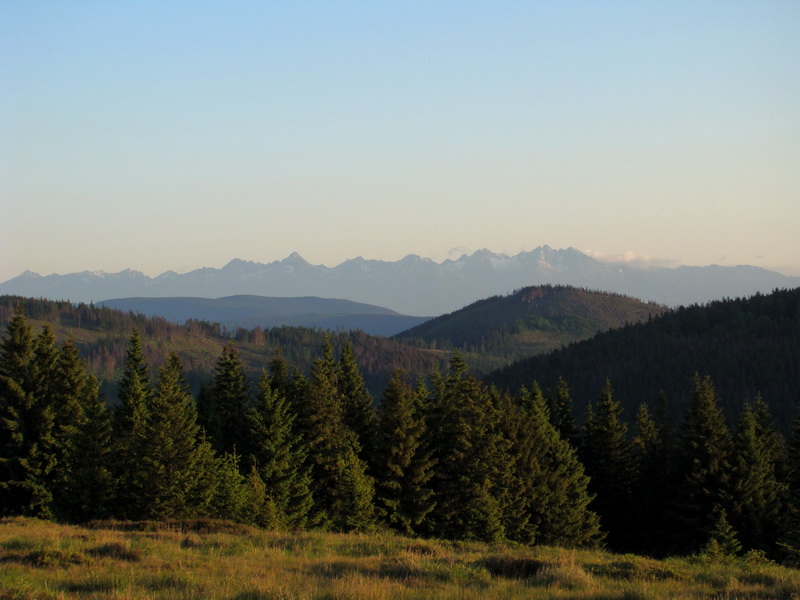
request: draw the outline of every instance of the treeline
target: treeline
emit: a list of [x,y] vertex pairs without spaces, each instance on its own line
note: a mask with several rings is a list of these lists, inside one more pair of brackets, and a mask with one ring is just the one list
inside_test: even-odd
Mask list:
[[235,345],[227,345],[219,355],[213,376],[194,398],[182,377],[181,361],[172,353],[154,374],[144,356],[138,330],[130,336],[119,393],[120,405],[109,409],[73,343],[56,344],[47,326],[36,335],[21,311],[12,317],[0,347],[0,508],[5,515],[23,514],[76,522],[98,519],[226,518],[270,528],[360,531],[388,528],[412,535],[570,546],[605,544],[614,549],[654,554],[757,550],[789,560],[796,559],[800,484],[800,422],[788,447],[772,427],[765,404],[757,401],[745,411],[734,434],[727,429],[711,381],[696,376],[685,424],[679,433],[672,430],[659,413],[652,417],[643,407],[631,438],[619,418],[620,406],[606,384],[580,430],[574,424],[569,389],[563,381],[547,396],[534,383],[514,396],[499,393],[468,374],[459,354],[452,355],[449,371],[413,383],[403,371],[394,371],[376,404],[370,396],[350,344],[336,350],[326,337],[308,376],[279,356],[272,358],[257,382],[250,382]]
[[674,425],[681,423],[690,395],[689,382],[696,371],[710,376],[716,385],[729,426],[734,426],[744,403],[759,394],[767,401],[782,433],[788,435],[800,395],[800,288],[756,295],[743,299],[729,299],[672,310],[645,322],[598,334],[592,338],[540,356],[530,357],[498,370],[485,378],[486,383],[502,389],[515,390],[535,379],[545,388],[553,388],[561,376],[570,383],[577,413],[581,417],[608,377],[614,383],[615,395],[622,402],[625,420],[631,424],[641,401],[653,401],[663,391],[670,399],[670,417]]
[[[142,351],[149,364],[163,364],[172,352],[177,353],[183,366],[183,376],[194,392],[212,375],[216,359],[223,346],[235,340],[246,369],[251,378],[257,378],[265,362],[278,352],[291,364],[308,373],[327,332],[306,327],[240,328],[229,330],[219,324],[193,320],[178,325],[165,319],[88,304],[0,295],[0,323],[9,324],[18,307],[22,307],[27,317],[38,323],[49,323],[60,340],[71,339],[87,361],[89,371],[99,379],[102,392],[110,402],[116,403],[118,385],[123,371],[130,333],[135,328],[141,333]],[[369,335],[361,331],[338,331],[328,333],[333,343],[339,345],[350,344],[354,349],[369,389],[377,396],[394,368],[402,368],[410,372],[426,372],[435,367],[446,367],[447,355],[418,349],[378,336]]]

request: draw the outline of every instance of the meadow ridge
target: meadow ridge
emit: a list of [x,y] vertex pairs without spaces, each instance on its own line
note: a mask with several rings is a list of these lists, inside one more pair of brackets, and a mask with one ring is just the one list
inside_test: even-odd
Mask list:
[[224,521],[205,520],[156,522],[98,522],[81,527],[21,517],[0,519],[0,596],[3,600],[140,599],[154,600],[184,598],[240,600],[459,599],[495,598],[536,600],[554,598],[620,600],[727,598],[732,599],[800,599],[800,571],[776,565],[755,552],[738,558],[688,557],[660,560],[601,551],[447,541],[404,537],[389,533],[363,534],[268,531]]

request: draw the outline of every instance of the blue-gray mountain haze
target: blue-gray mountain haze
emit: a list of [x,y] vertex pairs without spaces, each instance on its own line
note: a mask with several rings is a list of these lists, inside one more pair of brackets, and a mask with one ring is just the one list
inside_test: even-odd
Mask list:
[[236,295],[339,298],[385,307],[405,315],[432,316],[456,310],[476,300],[539,284],[563,284],[619,293],[672,306],[694,304],[727,297],[740,297],[773,290],[800,286],[800,277],[791,277],[753,266],[658,267],[648,268],[602,263],[573,248],[558,249],[543,246],[511,256],[483,250],[440,263],[413,254],[395,262],[354,258],[333,267],[310,264],[295,252],[283,260],[264,264],[236,259],[221,268],[202,268],[183,274],[170,271],[153,278],[133,270],[111,273],[85,271],[80,273],[42,276],[28,271],[0,285],[0,293],[88,302],[130,297],[190,297],[213,298]]

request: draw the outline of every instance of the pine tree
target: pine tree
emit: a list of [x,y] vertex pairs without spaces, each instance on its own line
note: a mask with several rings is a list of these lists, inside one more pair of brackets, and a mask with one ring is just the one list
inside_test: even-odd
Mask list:
[[525,495],[529,517],[526,530],[527,536],[518,540],[522,542],[571,547],[597,545],[601,540],[599,517],[588,508],[593,497],[588,491],[589,480],[573,446],[562,437],[551,421],[548,407],[539,387],[535,382],[530,391],[522,389],[520,400],[520,425],[514,451],[517,458],[516,473],[525,486]]
[[631,449],[627,437],[627,425],[619,419],[622,412],[621,404],[614,399],[610,381],[606,380],[597,402],[596,410],[590,406],[590,414],[585,421],[581,445],[581,456],[587,474],[590,478],[589,491],[597,496],[589,507],[599,515],[603,528],[607,533],[607,541],[610,547],[617,550],[626,549],[630,539],[630,523],[631,500],[630,493],[633,476]]
[[759,396],[753,404],[747,403],[740,417],[733,445],[731,510],[730,521],[739,533],[739,537],[745,548],[760,550],[771,553],[775,552],[775,542],[782,532],[782,521],[785,514],[788,490],[785,484],[779,481],[778,468],[783,458],[784,449],[781,438],[774,428],[766,405]]
[[440,537],[496,541],[504,538],[502,490],[499,473],[504,472],[510,461],[508,454],[509,443],[502,435],[499,412],[493,404],[485,387],[473,377],[465,375],[466,364],[457,352],[451,359],[451,370],[441,389],[442,395],[432,397],[428,419],[430,427],[428,438],[436,462],[431,480],[436,505],[430,514],[431,533]]
[[62,426],[68,430],[74,425],[71,420],[57,423],[58,406],[54,391],[58,353],[52,331],[47,325],[35,339],[20,306],[7,326],[7,335],[0,346],[0,498],[3,502],[1,510],[8,514],[22,514],[47,518],[52,517],[52,499],[54,471],[64,451],[64,437],[58,434]]
[[377,422],[377,416],[372,402],[372,398],[366,387],[363,376],[358,366],[353,349],[350,343],[345,343],[337,367],[337,385],[343,408],[345,424],[355,433],[361,450],[358,455],[366,462],[373,456],[376,443],[375,439]]
[[152,397],[145,433],[146,446],[142,461],[146,480],[144,514],[145,518],[182,518],[207,514],[213,498],[214,486],[209,480],[213,477],[213,453],[208,442],[201,439],[194,401],[183,378],[180,362],[176,354],[172,353],[160,370],[156,390]]
[[698,552],[709,538],[715,525],[715,515],[727,507],[730,496],[730,487],[732,442],[730,433],[726,425],[712,381],[695,374],[684,426],[682,433],[680,474],[682,478],[681,487],[677,490],[675,507],[680,525],[675,535],[679,551],[690,553]]
[[216,450],[220,453],[232,453],[245,437],[247,431],[246,416],[250,401],[249,383],[242,361],[235,346],[224,346],[219,357],[211,384],[204,391],[200,422],[205,428]]
[[566,440],[576,446],[579,442],[578,429],[576,425],[573,410],[573,402],[570,394],[568,384],[560,376],[551,398],[551,420],[561,436]]
[[375,490],[373,478],[367,474],[367,465],[356,453],[357,444],[347,444],[340,459],[341,478],[338,493],[337,510],[331,512],[331,523],[334,530],[343,531],[350,531],[369,532],[375,530],[376,522],[374,500]]
[[113,416],[112,473],[118,484],[117,495],[113,512],[116,517],[132,519],[141,518],[148,510],[145,499],[148,495],[146,476],[143,459],[147,449],[147,426],[150,415],[152,392],[149,367],[143,353],[140,332],[135,328],[130,335],[123,372],[118,391],[119,402]]
[[375,471],[378,475],[377,488],[377,500],[389,525],[402,533],[410,535],[419,532],[423,522],[433,507],[432,491],[429,486],[433,463],[429,451],[423,443],[425,428],[424,416],[419,411],[417,393],[405,382],[406,374],[401,370],[395,370],[384,391],[379,411],[378,435],[375,464]]
[[54,471],[54,511],[60,518],[73,521],[82,521],[92,518],[102,518],[108,516],[115,491],[115,483],[111,473],[111,420],[104,401],[99,394],[99,384],[95,377],[87,372],[87,365],[72,341],[66,341],[61,350],[53,389],[57,407],[56,420],[58,424],[55,435],[59,448],[60,459]]
[[230,453],[217,458],[215,462],[216,471],[215,475],[216,485],[214,494],[210,505],[209,516],[213,518],[232,520],[238,522],[247,521],[248,504],[250,496],[246,481],[240,470],[240,456]]
[[344,411],[338,390],[336,367],[333,357],[333,349],[326,335],[323,341],[322,356],[314,362],[310,381],[306,383],[299,377],[293,377],[295,402],[300,409],[299,418],[299,428],[308,445],[311,464],[313,508],[310,522],[341,530],[349,527],[349,523],[359,523],[360,528],[369,528],[374,520],[374,509],[372,502],[374,491],[372,479],[366,476],[366,464],[359,457],[360,448],[355,433],[345,424]]
[[781,559],[788,564],[795,565],[800,565],[800,415],[793,420],[791,435],[786,452],[786,472],[785,479],[787,487],[787,498],[786,511],[783,521],[783,532],[777,537],[778,552]]
[[[675,451],[672,433],[665,420],[664,411],[660,408],[655,418],[651,416],[648,404],[640,404],[635,420],[635,429],[632,445],[634,480],[632,484],[632,497],[630,550],[649,555],[665,555],[670,549],[667,540],[673,527],[669,511],[669,499],[677,485],[675,470]],[[660,400],[660,406],[667,400],[662,396]]]
[[247,446],[251,462],[265,486],[276,516],[276,524],[293,529],[305,527],[312,507],[310,465],[308,461],[308,449],[294,426],[296,417],[287,400],[272,386],[270,376],[264,372],[259,383],[257,398],[247,415],[248,427]]
[[274,502],[268,492],[267,486],[259,474],[257,467],[253,465],[246,481],[246,492],[243,512],[245,521],[261,528],[274,529],[283,525]]
[[742,545],[739,541],[735,530],[728,521],[725,509],[718,509],[713,528],[710,532],[708,542],[701,552],[701,554],[709,558],[716,560],[723,558],[733,557],[740,553],[742,549]]

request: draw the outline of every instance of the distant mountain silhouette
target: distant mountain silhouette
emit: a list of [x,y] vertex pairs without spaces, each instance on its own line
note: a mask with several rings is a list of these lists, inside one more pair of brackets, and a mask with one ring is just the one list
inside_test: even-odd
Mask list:
[[85,271],[80,273],[42,276],[28,271],[0,285],[0,293],[87,302],[126,297],[199,297],[210,298],[246,294],[274,297],[314,296],[328,298],[342,298],[390,308],[402,314],[419,316],[438,315],[463,307],[477,299],[510,292],[531,285],[560,284],[619,293],[672,306],[700,303],[727,297],[738,297],[800,285],[800,277],[790,277],[753,266],[724,267],[714,265],[705,267],[649,268],[603,264],[573,248],[556,250],[545,245],[531,251],[509,256],[484,250],[440,263],[415,255],[393,262],[355,258],[333,267],[310,264],[295,252],[285,259],[265,264],[235,259],[220,269],[204,268],[181,274],[170,271],[152,279],[134,270],[111,273]]
[[114,299],[98,302],[100,306],[142,314],[149,317],[160,316],[174,323],[184,323],[191,319],[221,324],[231,331],[237,328],[252,329],[258,327],[265,329],[282,326],[297,326],[336,330],[361,330],[372,335],[389,336],[422,323],[427,318],[406,316],[381,307],[345,300],[326,299],[317,297],[279,298],[250,295],[239,295],[214,299],[195,297],[146,298],[142,297]]

